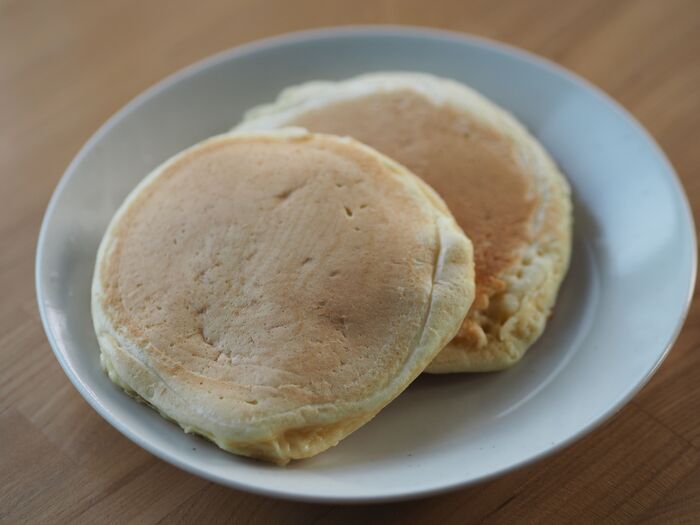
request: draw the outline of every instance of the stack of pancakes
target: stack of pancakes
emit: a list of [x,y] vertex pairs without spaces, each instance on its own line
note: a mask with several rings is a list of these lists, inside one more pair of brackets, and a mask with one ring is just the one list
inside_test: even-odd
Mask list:
[[103,365],[112,381],[188,431],[202,434],[227,451],[283,464],[323,452],[372,418],[424,371],[434,373],[496,371],[515,364],[543,331],[568,265],[571,245],[571,204],[567,182],[539,143],[509,114],[464,85],[423,74],[383,73],[365,75],[341,82],[313,82],[285,90],[275,103],[253,109],[233,131],[191,147],[160,166],[132,191],[111,222],[99,250],[93,284],[93,317]]

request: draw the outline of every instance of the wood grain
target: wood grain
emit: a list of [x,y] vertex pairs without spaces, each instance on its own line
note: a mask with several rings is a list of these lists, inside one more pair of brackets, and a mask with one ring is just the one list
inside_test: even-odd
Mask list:
[[590,1],[384,0],[355,0],[351,2],[245,0],[198,2],[185,1],[0,0],[0,315],[0,520],[7,523],[118,523],[462,523],[699,523],[700,515],[700,305],[695,295],[688,321],[674,349],[651,383],[622,411],[601,428],[569,448],[537,464],[479,486],[436,497],[406,503],[351,507],[312,505],[273,500],[220,487],[180,471],[154,458],[121,436],[91,410],[68,382],[50,351],[38,319],[33,286],[33,259],[40,220],[48,200],[66,165],[93,131],[108,117],[135,95],[171,72],[212,53],[265,36],[312,27],[347,24],[392,23],[432,26],[482,35],[519,46],[552,59],[597,84],[628,108],[661,144],[679,172],[694,207],[700,208],[700,4],[695,0]]

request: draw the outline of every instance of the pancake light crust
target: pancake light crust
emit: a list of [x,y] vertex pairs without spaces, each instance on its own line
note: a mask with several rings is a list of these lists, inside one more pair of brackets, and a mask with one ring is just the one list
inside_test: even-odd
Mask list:
[[402,166],[354,140],[290,130],[218,136],[186,150],[155,170],[131,193],[113,219],[99,248],[92,292],[92,313],[103,365],[114,382],[190,432],[201,434],[225,450],[282,464],[322,452],[371,419],[422,371],[457,331],[474,297],[473,258],[471,244],[436,193]]
[[476,299],[458,334],[426,370],[435,373],[500,370],[516,363],[543,331],[569,263],[572,224],[569,186],[548,154],[515,118],[468,87],[450,80],[414,73],[378,73],[365,75],[341,82],[314,82],[286,89],[273,104],[253,109],[236,129],[245,130],[268,129],[286,126],[300,126],[312,131],[351,136],[391,157],[421,177],[440,194],[475,246]]

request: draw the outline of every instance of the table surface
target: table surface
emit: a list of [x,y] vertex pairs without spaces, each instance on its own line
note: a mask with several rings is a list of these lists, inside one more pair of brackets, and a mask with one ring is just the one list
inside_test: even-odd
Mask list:
[[262,37],[305,28],[346,24],[385,23],[423,25],[473,33],[513,44],[549,58],[597,84],[625,106],[651,131],[678,171],[694,208],[700,209],[700,5],[697,0],[594,1],[383,0],[323,1],[223,0],[203,3],[180,0],[94,2],[90,0],[0,0],[0,291],[0,522],[162,522],[409,523],[617,522],[700,523],[700,307],[696,293],[687,322],[670,355],[650,383],[609,422],[571,447],[531,466],[481,485],[430,498],[404,503],[349,507],[293,503],[239,492],[204,481],[160,461],[124,438],[87,405],[64,375],[50,349],[39,321],[33,282],[35,246],[43,211],[66,165],[98,126],[136,94],[177,69],[215,52]]

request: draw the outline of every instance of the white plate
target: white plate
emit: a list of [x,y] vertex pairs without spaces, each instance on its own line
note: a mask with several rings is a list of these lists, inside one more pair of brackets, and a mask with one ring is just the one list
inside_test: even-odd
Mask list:
[[[695,234],[688,204],[673,170],[660,149],[633,118],[601,92],[557,66],[517,50],[480,39],[432,31],[376,27],[315,31],[280,37],[228,51],[181,71],[145,92],[114,116],[90,139],[68,168],[48,207],[39,239],[36,270],[38,300],[47,336],[65,372],[87,401],[120,432],[162,459],[200,476],[237,488],[283,497],[320,501],[370,501],[414,497],[473,483],[525,464],[563,447],[604,421],[634,395],[656,369],[680,330],[694,285],[696,262]],[[465,82],[516,114],[546,146],[571,180],[575,202],[575,239],[572,265],[546,333],[516,368],[495,374],[422,377],[371,422],[330,451],[282,469],[233,456],[198,438],[189,436],[113,386],[99,368],[98,348],[90,317],[90,284],[97,245],[114,211],[139,180],[164,159],[203,138],[229,129],[249,107],[272,100],[283,87],[313,79],[340,79],[372,70],[421,70]]]

